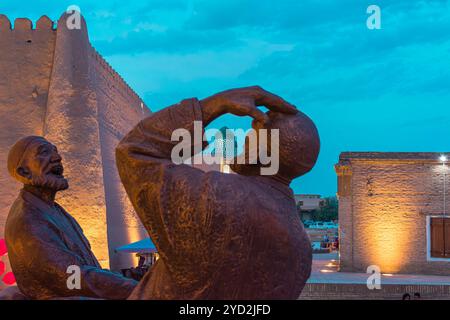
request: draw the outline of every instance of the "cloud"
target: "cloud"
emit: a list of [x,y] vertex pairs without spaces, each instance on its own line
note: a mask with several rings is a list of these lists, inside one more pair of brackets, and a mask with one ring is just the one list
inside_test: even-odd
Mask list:
[[201,33],[185,30],[170,29],[166,31],[161,27],[158,29],[152,28],[144,30],[132,31],[122,36],[116,37],[110,41],[106,40],[99,40],[95,41],[96,47],[105,55],[109,55],[123,53],[133,54],[145,52],[167,52],[165,53],[181,52],[190,53],[205,50],[225,50],[231,46],[236,46],[240,43],[236,36],[232,32],[212,31],[205,33]]
[[[300,95],[307,101],[319,101],[330,102],[345,99],[349,100],[396,92],[404,94],[421,91],[440,91],[444,89],[450,77],[450,69],[441,67],[441,62],[445,60],[450,48],[450,23],[450,12],[448,2],[442,2],[440,6],[435,4],[429,7],[423,5],[410,5],[410,11],[387,15],[383,20],[383,30],[369,31],[363,23],[357,24],[348,23],[337,25],[333,28],[325,26],[313,30],[321,42],[311,41],[300,33],[294,50],[286,52],[276,52],[260,61],[257,65],[240,76],[244,79],[277,79],[277,83],[290,83],[291,90]],[[436,60],[435,64],[429,63]]]
[[[143,98],[154,111],[188,97],[203,97],[227,88],[258,84],[284,97],[298,106],[313,118],[319,128],[323,144],[318,164],[311,174],[293,183],[295,192],[334,194],[336,178],[332,168],[340,152],[345,150],[402,150],[406,151],[437,150],[448,148],[448,143],[443,137],[450,136],[450,128],[445,122],[449,117],[450,94],[448,88],[450,77],[448,58],[450,51],[450,0],[413,1],[407,0],[301,0],[266,1],[256,0],[157,0],[125,2],[116,0],[94,1],[37,1],[3,1],[1,10],[13,18],[27,16],[36,19],[44,13],[55,19],[71,4],[79,5],[87,21],[92,43]],[[366,8],[374,2],[381,7],[382,30],[368,30],[366,26]],[[249,120],[226,117],[220,125],[248,125]]]

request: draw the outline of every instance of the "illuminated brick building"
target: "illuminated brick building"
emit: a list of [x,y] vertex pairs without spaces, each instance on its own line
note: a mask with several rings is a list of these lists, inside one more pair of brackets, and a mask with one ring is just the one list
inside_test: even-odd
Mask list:
[[339,215],[340,257],[340,271],[365,272],[369,265],[378,265],[383,273],[402,273],[450,275],[450,216],[448,210],[450,206],[450,195],[447,181],[450,170],[439,153],[369,153],[352,152],[341,154],[339,162],[335,167],[338,177]]

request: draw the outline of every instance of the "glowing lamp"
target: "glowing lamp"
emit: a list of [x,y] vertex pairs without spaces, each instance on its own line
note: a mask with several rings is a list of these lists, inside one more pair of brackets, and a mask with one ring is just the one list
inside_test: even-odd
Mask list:
[[334,271],[326,269],[321,269],[320,272],[325,273],[330,273],[334,272]]
[[441,155],[439,158],[440,161],[444,163],[448,161],[448,159],[446,155]]

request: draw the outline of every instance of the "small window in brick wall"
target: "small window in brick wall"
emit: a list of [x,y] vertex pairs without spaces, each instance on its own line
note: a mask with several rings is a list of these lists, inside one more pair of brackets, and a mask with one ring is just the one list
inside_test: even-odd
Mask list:
[[430,250],[430,256],[433,258],[450,258],[450,217],[430,217],[430,239],[431,243]]

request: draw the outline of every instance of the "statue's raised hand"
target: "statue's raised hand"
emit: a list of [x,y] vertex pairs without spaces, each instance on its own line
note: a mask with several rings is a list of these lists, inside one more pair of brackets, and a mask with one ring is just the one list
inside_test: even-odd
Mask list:
[[256,120],[263,123],[268,122],[268,115],[258,109],[258,106],[265,106],[271,111],[289,114],[295,114],[298,112],[297,108],[280,97],[265,90],[258,86],[253,86],[223,91],[200,101],[203,112],[203,121],[208,123],[220,116],[227,113],[233,114],[239,116],[251,116]]

